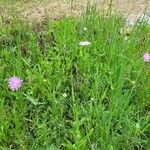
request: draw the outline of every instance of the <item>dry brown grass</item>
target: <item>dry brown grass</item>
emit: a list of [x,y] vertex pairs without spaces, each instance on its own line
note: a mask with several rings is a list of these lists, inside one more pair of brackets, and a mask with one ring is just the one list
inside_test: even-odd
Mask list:
[[[5,20],[8,20],[12,14],[18,15],[20,17],[31,21],[35,21],[39,22],[47,17],[47,16],[55,19],[59,19],[65,16],[69,16],[71,15],[76,16],[80,16],[85,9],[87,5],[87,0],[73,0],[73,3],[71,4],[70,0],[44,0],[40,2],[41,1],[35,0],[27,0],[17,1],[13,3],[8,3],[10,2],[6,0],[5,2],[2,2],[2,7],[1,12]],[[113,0],[113,9],[119,11],[123,14],[127,16],[129,21],[134,22],[149,4],[148,1],[150,0]],[[98,10],[106,10],[109,6],[109,0],[90,0],[90,4],[96,6]]]

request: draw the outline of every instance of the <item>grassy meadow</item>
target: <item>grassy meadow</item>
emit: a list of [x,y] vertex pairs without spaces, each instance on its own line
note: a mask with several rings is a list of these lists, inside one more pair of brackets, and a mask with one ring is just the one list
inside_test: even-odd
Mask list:
[[[89,150],[150,150],[150,66],[149,62],[144,62],[143,58],[144,54],[150,50],[150,26],[142,22],[135,24],[127,34],[125,19],[115,13],[113,16],[110,10],[107,15],[95,12],[94,9],[77,18],[67,17],[60,20],[47,19],[41,24],[34,23],[31,25],[19,19],[15,18],[10,22],[4,22],[2,18],[0,20],[0,150]],[[23,81],[22,85],[18,91],[11,91],[8,86],[8,79],[14,76],[19,76]],[[92,44],[83,46],[79,44],[82,41],[87,41]]]

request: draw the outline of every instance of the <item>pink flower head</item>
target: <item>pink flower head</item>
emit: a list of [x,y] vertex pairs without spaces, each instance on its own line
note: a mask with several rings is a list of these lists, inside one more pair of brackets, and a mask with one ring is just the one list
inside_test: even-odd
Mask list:
[[9,80],[9,87],[12,91],[16,91],[21,87],[23,80],[22,81],[19,77],[13,76],[15,77],[11,77]]
[[144,61],[146,62],[150,62],[150,54],[149,53],[145,53],[144,56]]

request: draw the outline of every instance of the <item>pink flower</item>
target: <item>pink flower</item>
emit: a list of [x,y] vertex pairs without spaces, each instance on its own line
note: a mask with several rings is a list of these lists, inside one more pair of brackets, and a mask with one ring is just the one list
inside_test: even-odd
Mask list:
[[9,87],[12,91],[16,91],[21,87],[23,80],[22,81],[19,77],[13,76],[15,77],[11,77],[9,80]]
[[150,62],[150,54],[149,53],[145,53],[144,56],[144,61],[146,62]]

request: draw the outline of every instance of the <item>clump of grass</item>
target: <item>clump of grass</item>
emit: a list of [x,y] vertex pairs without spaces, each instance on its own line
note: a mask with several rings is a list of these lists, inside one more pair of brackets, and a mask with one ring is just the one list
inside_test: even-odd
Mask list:
[[[59,21],[49,21],[42,27],[38,30],[24,23],[17,20],[7,25],[1,22],[0,35],[0,50],[1,54],[0,65],[0,87],[1,91],[0,98],[0,143],[1,149],[84,149],[145,149],[149,149],[149,116],[149,105],[150,89],[149,85],[150,81],[149,76],[150,72],[149,63],[143,61],[143,54],[149,50],[150,44],[149,38],[150,32],[149,27],[143,24],[135,25],[130,34],[131,35],[120,34],[120,32],[125,26],[124,20],[120,17],[116,15],[110,15],[106,17],[93,11],[89,14],[77,19],[73,18],[65,18]],[[23,79],[22,87],[16,92],[11,91],[8,87],[8,79],[15,75]],[[82,41],[87,41],[92,44],[86,46],[78,45]]]

